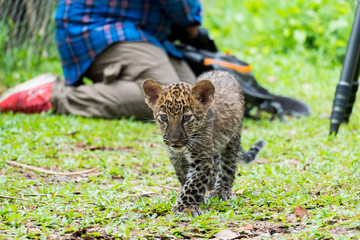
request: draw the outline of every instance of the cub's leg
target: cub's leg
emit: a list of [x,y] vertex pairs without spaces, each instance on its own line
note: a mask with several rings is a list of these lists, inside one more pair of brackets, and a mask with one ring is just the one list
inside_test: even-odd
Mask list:
[[175,170],[175,172],[180,182],[180,183],[182,187],[185,183],[188,171],[189,171],[189,164],[184,154],[182,153],[178,153],[170,150],[170,160]]
[[221,159],[218,172],[216,179],[215,185],[210,194],[210,198],[214,198],[217,196],[221,199],[226,201],[231,198],[232,194],[232,189],[235,178],[237,168],[237,164],[239,156],[239,151],[240,153],[241,149],[240,133],[234,136],[229,142],[226,146],[221,153]]
[[186,181],[182,188],[182,189],[177,198],[175,206],[172,209],[173,212],[186,212],[187,208],[190,211],[193,217],[196,217],[202,214],[202,211],[199,206],[202,203],[204,203],[204,197],[207,189],[211,181],[211,176],[214,176],[213,157],[211,156],[195,156],[199,154],[193,153],[191,162],[189,168]]
[[215,184],[219,169],[220,162],[221,158],[219,154],[216,154],[213,159],[213,171],[211,173],[210,179],[207,190],[212,190],[214,188]]

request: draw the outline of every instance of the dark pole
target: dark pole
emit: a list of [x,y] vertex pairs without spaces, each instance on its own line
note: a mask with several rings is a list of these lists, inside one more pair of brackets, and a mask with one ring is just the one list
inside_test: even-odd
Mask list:
[[332,113],[330,119],[330,135],[334,133],[337,134],[339,127],[342,122],[348,122],[353,106],[356,96],[356,92],[358,88],[358,81],[360,64],[359,59],[360,61],[360,0],[358,2],[358,3],[354,21],[353,24],[351,34],[349,40],[341,74],[340,80],[337,86],[334,99]]

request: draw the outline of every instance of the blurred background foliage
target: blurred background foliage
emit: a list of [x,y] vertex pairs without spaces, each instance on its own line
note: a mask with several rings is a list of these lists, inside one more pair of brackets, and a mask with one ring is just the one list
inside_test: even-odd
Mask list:
[[356,1],[336,0],[303,0],[287,1],[265,0],[250,0],[240,1],[224,0],[220,1],[212,0],[204,0],[204,10],[205,26],[208,27],[219,45],[223,48],[234,50],[241,52],[246,55],[261,54],[265,56],[271,54],[296,54],[300,56],[304,55],[304,51],[309,51],[313,54],[305,54],[311,61],[316,61],[316,57],[320,54],[326,56],[329,64],[341,64],[345,55],[347,43],[350,33],[356,5]]

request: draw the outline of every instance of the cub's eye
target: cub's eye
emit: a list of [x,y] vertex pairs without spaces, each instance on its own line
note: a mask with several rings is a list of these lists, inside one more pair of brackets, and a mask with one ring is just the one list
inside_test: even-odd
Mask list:
[[160,119],[165,122],[169,121],[168,120],[168,116],[164,114],[162,115],[160,115]]
[[183,121],[185,122],[189,120],[190,120],[191,116],[192,115],[183,115]]

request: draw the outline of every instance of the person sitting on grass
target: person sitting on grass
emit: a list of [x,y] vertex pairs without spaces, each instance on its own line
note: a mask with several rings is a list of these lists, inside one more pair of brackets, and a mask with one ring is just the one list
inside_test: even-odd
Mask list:
[[[92,1],[60,0],[56,13],[56,41],[62,64],[65,82],[55,77],[47,75],[40,76],[14,87],[4,94],[0,99],[0,112],[10,111],[14,112],[37,113],[50,110],[55,114],[70,114],[88,117],[110,118],[133,117],[137,119],[152,119],[152,111],[146,106],[140,86],[143,80],[150,78],[155,79],[164,85],[174,82],[182,81],[190,83],[195,82],[195,76],[181,54],[167,41],[173,29],[181,29],[191,38],[196,38],[202,19],[202,8],[199,0],[122,0]],[[86,86],[83,82],[84,77],[91,79],[94,84]]]

